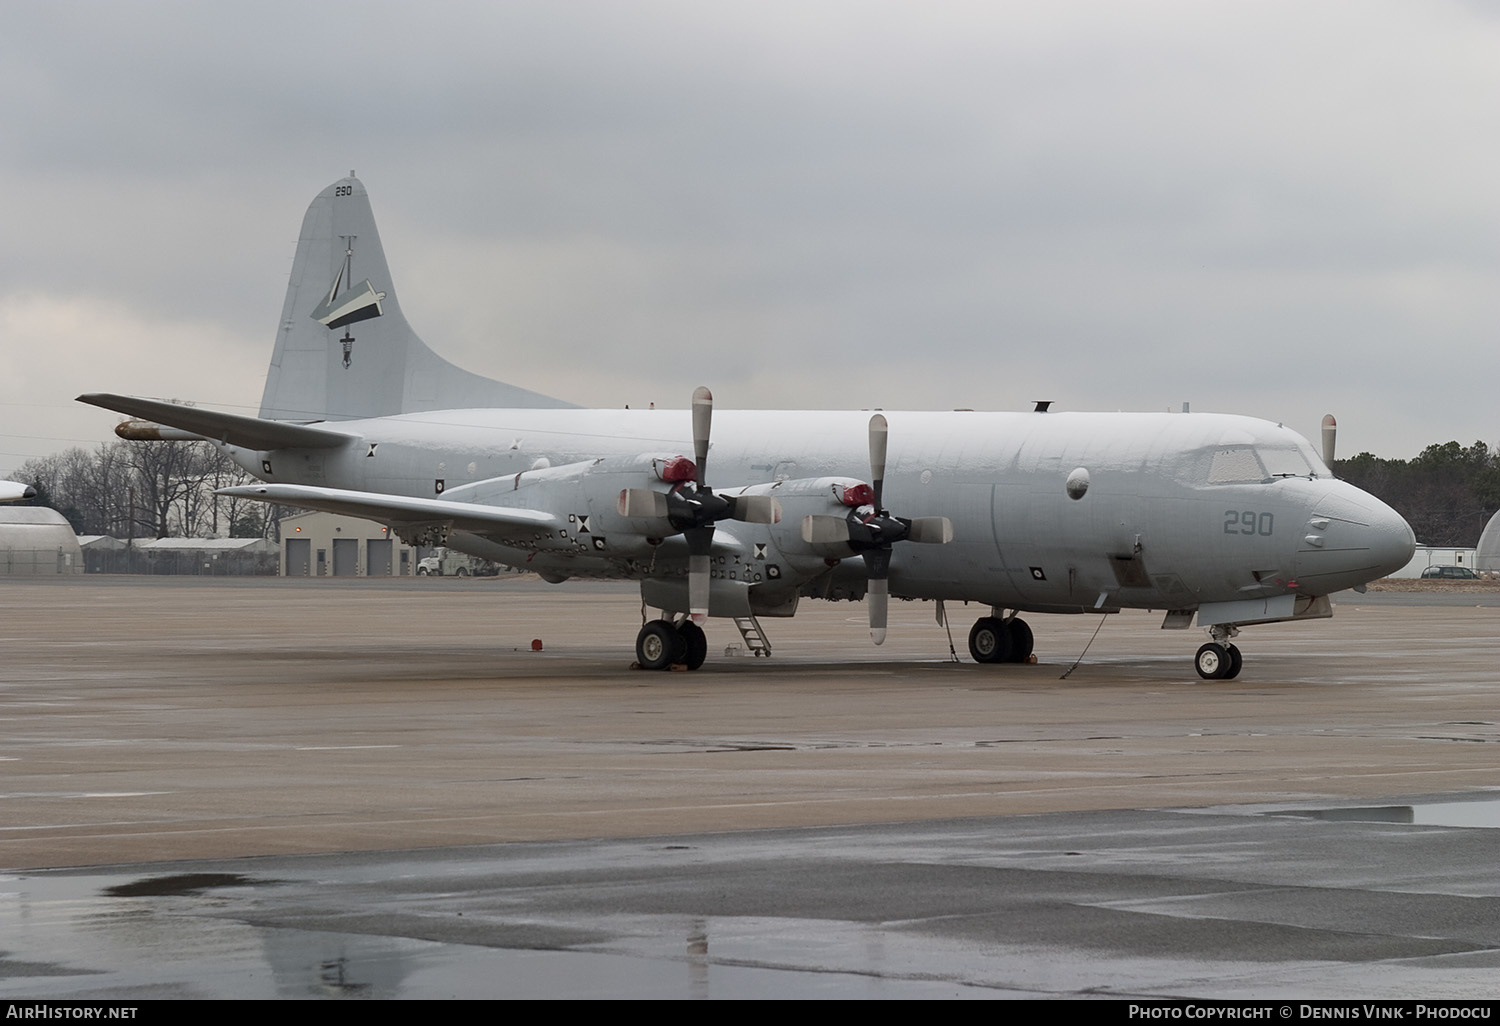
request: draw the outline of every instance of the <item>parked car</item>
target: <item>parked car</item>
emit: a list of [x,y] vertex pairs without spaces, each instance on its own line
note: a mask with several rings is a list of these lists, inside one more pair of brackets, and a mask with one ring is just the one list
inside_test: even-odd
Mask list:
[[1466,580],[1476,580],[1480,577],[1475,571],[1467,567],[1448,565],[1428,566],[1421,574],[1422,579]]

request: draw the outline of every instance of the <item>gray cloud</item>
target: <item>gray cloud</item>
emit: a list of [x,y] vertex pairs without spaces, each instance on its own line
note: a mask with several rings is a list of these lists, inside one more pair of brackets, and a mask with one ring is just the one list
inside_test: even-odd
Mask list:
[[[1497,437],[1482,402],[1425,403],[1423,382],[1481,381],[1495,372],[1496,178],[1500,23],[1481,6],[1452,3],[763,3],[511,3],[408,5],[11,3],[0,47],[0,190],[0,324],[29,369],[0,390],[11,433],[0,439],[0,466],[108,431],[109,418],[68,405],[71,394],[101,388],[255,405],[269,351],[301,212],[314,193],[353,166],[370,188],[405,310],[429,342],[466,367],[590,404],[684,404],[694,384],[709,382],[726,405],[1022,408],[1035,397],[1069,408],[1225,409],[1283,420],[1312,434],[1326,408],[1339,413],[1346,447],[1406,456],[1430,441]],[[456,300],[478,292],[495,296],[480,313]]]

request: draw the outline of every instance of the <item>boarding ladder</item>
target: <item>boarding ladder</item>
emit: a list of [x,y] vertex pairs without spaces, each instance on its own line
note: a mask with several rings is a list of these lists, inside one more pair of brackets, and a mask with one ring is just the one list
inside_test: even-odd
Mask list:
[[742,617],[738,616],[734,617],[733,621],[743,638],[746,651],[757,657],[771,657],[771,646],[757,619],[753,613]]

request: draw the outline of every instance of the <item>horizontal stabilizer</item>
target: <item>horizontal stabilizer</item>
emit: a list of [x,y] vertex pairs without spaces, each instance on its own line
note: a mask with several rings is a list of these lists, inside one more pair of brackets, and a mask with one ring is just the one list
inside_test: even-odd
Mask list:
[[196,434],[204,438],[244,448],[262,451],[292,448],[328,449],[346,445],[358,436],[326,427],[294,424],[225,413],[173,403],[108,393],[89,393],[77,397],[78,401]]
[[216,494],[300,507],[353,516],[389,524],[449,523],[457,529],[483,535],[495,533],[499,529],[520,529],[554,530],[563,523],[555,514],[525,509],[302,485],[257,484],[219,489]]

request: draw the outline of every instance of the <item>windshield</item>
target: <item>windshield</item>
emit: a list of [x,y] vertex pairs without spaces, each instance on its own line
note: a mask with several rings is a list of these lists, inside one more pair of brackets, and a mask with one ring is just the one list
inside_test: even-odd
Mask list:
[[1186,461],[1190,483],[1215,485],[1225,484],[1266,483],[1289,477],[1308,477],[1331,476],[1311,449],[1288,440],[1284,442],[1220,445],[1197,451],[1196,457]]

